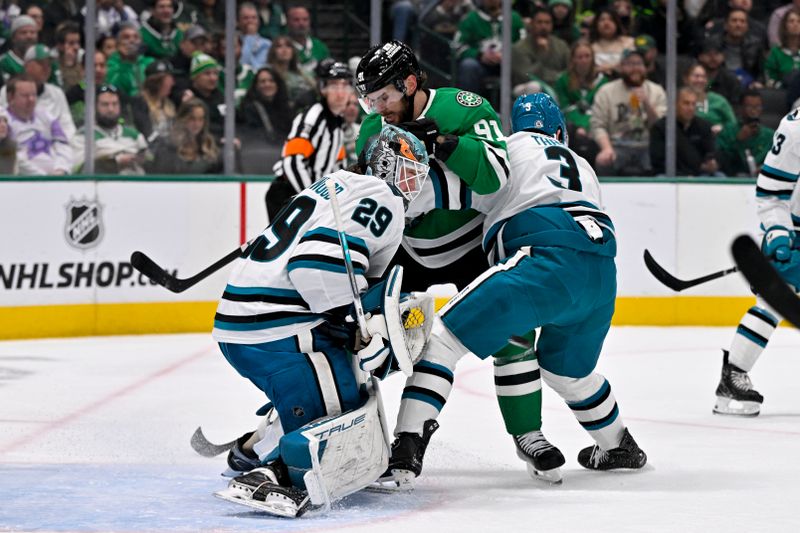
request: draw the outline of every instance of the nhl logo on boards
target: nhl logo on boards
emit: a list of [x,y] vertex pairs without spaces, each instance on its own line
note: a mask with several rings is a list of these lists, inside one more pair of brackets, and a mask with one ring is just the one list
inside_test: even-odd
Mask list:
[[65,236],[68,244],[79,249],[86,249],[97,245],[102,237],[101,207],[97,201],[83,200],[71,201],[67,206],[67,218],[65,228]]
[[477,94],[467,91],[461,91],[456,94],[456,99],[458,103],[466,107],[476,107],[480,106],[483,102],[483,98]]

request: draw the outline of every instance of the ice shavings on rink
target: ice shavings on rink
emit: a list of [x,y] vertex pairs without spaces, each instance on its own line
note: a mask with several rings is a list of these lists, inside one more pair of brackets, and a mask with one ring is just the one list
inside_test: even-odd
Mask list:
[[[456,370],[456,387],[440,419],[442,427],[433,438],[417,490],[410,494],[358,493],[337,504],[328,515],[291,520],[268,517],[215,499],[210,493],[223,487],[224,455],[210,460],[196,455],[187,443],[198,424],[214,442],[225,442],[256,426],[255,410],[264,402],[253,386],[238,376],[225,362],[208,335],[146,336],[0,342],[0,531],[140,532],[145,531],[461,531],[797,531],[800,465],[796,459],[800,437],[800,400],[797,396],[800,336],[796,330],[779,327],[751,376],[765,400],[761,416],[749,419],[711,415],[721,362],[721,347],[728,346],[734,328],[613,328],[597,369],[612,382],[623,418],[650,459],[643,472],[601,473],[583,470],[574,458],[591,441],[556,395],[545,388],[543,430],[567,457],[563,486],[549,486],[529,479],[501,422],[494,393],[491,363],[467,356]],[[383,394],[390,420],[395,416],[404,379],[396,375],[385,382]]]

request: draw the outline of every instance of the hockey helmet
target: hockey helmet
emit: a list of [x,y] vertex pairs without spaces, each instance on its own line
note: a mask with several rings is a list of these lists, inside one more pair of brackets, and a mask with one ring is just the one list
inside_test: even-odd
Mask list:
[[[512,132],[527,130],[536,131],[554,137],[567,145],[568,140],[566,123],[559,107],[552,97],[545,93],[535,93],[530,95],[524,94],[518,97],[513,105],[511,117]],[[561,131],[560,140],[557,134]]]
[[372,137],[367,143],[362,153],[362,167],[366,168],[365,174],[375,176],[387,182],[395,193],[404,198],[407,206],[420,192],[428,175],[429,167],[429,160],[426,148],[422,142],[412,134],[398,127],[388,124],[383,126],[379,134]]
[[415,75],[418,79],[422,79],[422,71],[413,50],[403,42],[396,40],[392,40],[382,45],[371,48],[363,57],[359,63],[356,72],[356,88],[365,111],[370,112],[372,106],[367,105],[366,96],[389,85],[393,85],[400,93],[405,94],[404,79],[410,75]]
[[337,79],[343,79],[348,81],[351,85],[353,81],[353,75],[349,68],[345,63],[337,61],[331,58],[327,58],[319,62],[315,70],[318,79],[320,84],[320,89],[324,87],[329,81]]

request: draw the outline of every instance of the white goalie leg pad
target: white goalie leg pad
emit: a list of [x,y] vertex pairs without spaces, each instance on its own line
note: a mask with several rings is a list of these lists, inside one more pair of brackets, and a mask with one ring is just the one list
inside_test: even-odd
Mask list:
[[324,418],[287,435],[281,440],[280,449],[281,455],[289,470],[302,475],[312,504],[329,508],[330,504],[371,484],[386,470],[390,453],[387,426],[377,382],[374,378],[370,385],[370,397],[363,407],[336,416]]

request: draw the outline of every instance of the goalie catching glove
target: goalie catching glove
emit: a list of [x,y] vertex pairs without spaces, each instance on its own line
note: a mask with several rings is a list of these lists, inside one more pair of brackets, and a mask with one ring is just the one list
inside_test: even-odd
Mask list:
[[434,312],[434,302],[431,296],[424,292],[400,293],[403,272],[401,266],[394,266],[386,279],[367,290],[361,297],[367,318],[363,341],[358,343],[355,352],[361,370],[372,372],[381,379],[387,376],[393,364],[408,376],[412,374],[413,365],[420,357],[431,332]]

